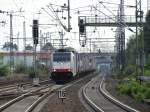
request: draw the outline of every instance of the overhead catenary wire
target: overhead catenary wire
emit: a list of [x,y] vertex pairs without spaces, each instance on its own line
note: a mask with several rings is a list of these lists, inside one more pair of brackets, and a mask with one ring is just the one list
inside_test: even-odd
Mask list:
[[61,5],[50,3],[50,5],[57,6],[58,7],[62,7],[62,5]]
[[91,5],[87,5],[87,6],[78,7],[70,9],[71,10],[78,10],[83,8],[83,9],[91,7]]
[[[47,6],[51,11],[54,15],[56,17],[56,20],[58,21],[59,24],[67,31],[67,29],[65,25],[63,25],[63,24],[58,16],[55,12],[54,8],[50,5],[50,7],[49,6]],[[51,8],[50,7],[51,7]]]
[[117,16],[108,8],[101,2],[98,3],[102,3],[100,4],[107,10],[114,16]]
[[41,8],[42,10],[48,14],[51,18],[55,20],[56,18],[51,15],[45,8]]
[[[117,17],[114,13],[101,2],[98,3],[100,3],[104,6],[103,7],[107,9],[113,16]],[[127,27],[128,30],[132,32],[134,32],[130,27],[129,29],[129,25],[128,27],[125,23],[118,23],[121,24],[126,27]]]
[[[43,11],[47,13],[53,20],[57,20],[57,18],[50,14],[45,8],[40,8],[44,10]],[[55,28],[57,29],[58,32],[60,30],[57,28],[57,24]],[[54,11],[51,11],[50,7],[49,9],[52,13]],[[47,5],[47,7],[48,7],[48,6]]]
[[[27,18],[21,14],[19,13],[20,14],[16,14],[14,13],[20,12],[22,11],[13,11],[9,12],[5,11],[6,14],[7,12],[7,15],[11,14],[11,12],[13,16],[19,16],[24,18],[24,20],[32,21],[30,19],[28,18]],[[15,22],[16,25],[13,24],[13,28],[16,30],[17,30],[17,26],[20,25],[21,27],[20,22],[19,20],[16,24]],[[24,39],[22,38],[14,38],[13,36],[13,40],[16,39]],[[28,26],[31,27],[31,25]],[[22,19],[21,18],[21,20],[22,20]],[[28,24],[29,24],[29,23],[28,22]],[[20,29],[19,28],[19,30],[20,30]],[[9,35],[10,35],[10,34],[9,33]],[[32,38],[31,39],[32,41]]]
[[[44,12],[45,11],[53,20],[57,20],[57,18],[52,16],[45,8],[42,8]],[[58,31],[60,30],[56,27]],[[53,12],[52,10],[51,12]],[[47,5],[47,7],[48,7],[48,6]],[[57,25],[56,24],[56,26],[57,26]]]
[[[92,5],[88,5],[90,6],[85,7],[87,6],[83,7],[75,8],[71,9],[73,13],[78,11],[83,12],[85,10],[90,10],[88,11],[92,12],[91,8],[92,10]],[[117,8],[115,7],[111,7],[111,9],[113,8]],[[91,9],[88,9],[89,8]]]
[[[89,14],[89,12],[90,10],[84,10],[80,11],[74,12],[74,14],[80,14],[90,15],[92,14]],[[82,12],[88,12],[87,14]]]
[[[55,13],[55,11],[51,5],[47,5],[47,7],[51,12],[54,16],[56,20],[57,17]],[[50,8],[50,6],[51,6],[51,7]]]
[[[82,11],[82,7],[81,10]],[[80,10],[80,7],[79,8]],[[76,9],[75,8],[75,10],[76,10]],[[84,12],[84,9],[83,10]],[[50,13],[49,12],[49,14],[50,14]],[[84,13],[82,13],[82,14],[83,14]],[[53,16],[54,18],[54,15]]]
[[[99,3],[103,3],[116,5],[121,5],[116,3],[111,2],[99,1]],[[124,6],[132,8],[133,7],[134,8],[136,6],[132,5],[124,5]]]
[[[28,26],[32,26],[29,24],[30,20],[30,19],[23,15],[22,16],[22,12],[26,12],[24,11],[21,10],[17,11],[11,11],[13,12],[7,11],[3,11],[9,15],[11,12],[13,15],[13,17],[20,17],[24,19],[25,20],[26,20],[27,27]],[[16,14],[13,13],[20,13],[16,15]],[[15,28],[15,25],[12,27]],[[6,14],[6,16],[7,16],[7,15]]]
[[[103,12],[104,11],[101,11],[94,6],[92,7],[94,8],[98,11],[103,14],[107,17],[108,17],[114,21],[115,23],[116,21],[116,20]],[[126,29],[132,32],[135,33],[131,28],[124,23],[116,23],[123,26],[125,26],[125,28],[128,28]]]

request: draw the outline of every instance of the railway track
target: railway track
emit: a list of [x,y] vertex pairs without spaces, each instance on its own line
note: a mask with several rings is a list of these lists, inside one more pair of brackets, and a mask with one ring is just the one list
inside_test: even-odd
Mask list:
[[20,96],[8,102],[3,105],[0,106],[0,112],[37,112],[36,110],[40,104],[42,102],[48,97],[53,97],[57,92],[54,91],[58,91],[60,89],[64,89],[68,88],[77,83],[85,79],[83,77],[82,79],[68,83],[64,85],[57,85],[53,84],[46,87],[42,86],[42,87],[35,90],[33,90],[27,93],[23,94]]
[[99,76],[93,79],[84,87],[83,86],[82,93],[82,94],[86,104],[88,105],[88,108],[94,112],[139,112],[139,111],[132,108],[122,103],[110,95],[108,91],[107,92],[105,88],[105,84],[104,82],[105,78],[101,76]]
[[[0,89],[0,101],[4,99],[10,99],[18,96],[22,94],[26,93],[30,91],[30,89],[35,88],[32,84],[31,82],[29,83],[22,83],[23,88],[22,86],[22,88],[18,88],[18,86],[16,84],[14,85],[3,88]],[[51,80],[44,80],[39,83],[42,85],[52,82],[51,81]]]
[[[65,89],[82,80],[77,80],[79,81],[74,81],[65,85],[50,85],[50,87],[42,87],[42,90],[41,88],[27,93],[23,94],[20,96],[12,100],[1,106],[0,107],[0,112],[32,112],[37,106],[37,105],[50,95],[51,95],[51,98],[56,92],[53,92],[59,90],[60,89]],[[55,93],[53,94],[51,93]]]
[[5,80],[7,81],[0,82],[0,92],[2,89],[9,88],[19,85],[17,84],[23,84],[24,85],[33,83],[32,82],[32,80],[30,79],[27,80],[27,79],[23,80],[22,81],[20,80],[16,81],[18,80],[14,81],[9,80],[11,81]]
[[[1,85],[0,88],[0,92],[3,92],[1,91],[12,89],[18,87],[16,86],[20,84],[25,85],[31,85],[32,83],[31,79],[29,82],[29,80],[27,81],[19,82],[21,81],[14,83],[11,84],[8,80],[7,83],[9,84],[5,85],[7,84],[4,85]],[[39,83],[43,83],[43,81],[47,81],[42,79],[43,80]],[[6,82],[5,81],[5,83],[6,83]]]
[[0,111],[7,112],[30,112],[35,104],[36,103],[37,103],[42,99],[46,97],[51,91],[52,93],[51,87],[54,85],[52,84],[48,84],[50,85],[46,85],[36,88],[37,89],[32,89],[31,91],[21,95],[14,99],[0,106]]
[[41,87],[37,89],[33,90],[31,90],[31,91],[21,95],[20,96],[16,98],[11,100],[3,105],[0,106],[0,112],[32,112],[37,105],[46,98],[52,93],[54,92],[52,91],[55,91],[61,88],[64,89],[69,87],[73,84],[61,85],[57,85],[51,84],[48,86],[46,85],[45,87]]
[[[0,87],[0,93],[5,92],[12,90],[15,90],[19,88],[17,88],[19,84],[12,84],[14,85],[3,86],[5,87]],[[32,87],[32,82],[27,82],[25,83],[21,83],[22,86],[25,87],[29,86]],[[50,80],[44,80],[39,83],[42,84],[43,84],[49,81]]]

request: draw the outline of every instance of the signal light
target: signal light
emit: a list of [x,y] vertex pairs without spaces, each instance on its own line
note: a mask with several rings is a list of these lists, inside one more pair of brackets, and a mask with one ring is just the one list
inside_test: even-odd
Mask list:
[[38,20],[33,20],[32,33],[34,44],[38,44],[39,31],[37,30],[39,29],[38,26]]
[[83,21],[84,23],[83,19],[80,19],[79,28],[79,32],[81,33],[85,33],[85,27]]

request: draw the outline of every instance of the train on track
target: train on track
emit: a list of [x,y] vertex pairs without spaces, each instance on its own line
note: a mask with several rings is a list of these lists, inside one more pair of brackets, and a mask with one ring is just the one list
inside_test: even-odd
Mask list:
[[63,82],[68,81],[74,78],[79,77],[83,74],[84,74],[94,71],[96,67],[95,60],[94,56],[92,54],[88,53],[79,53],[72,51],[70,51],[66,49],[60,49],[52,53],[51,58],[51,66],[50,75],[51,79],[52,79],[56,82]]

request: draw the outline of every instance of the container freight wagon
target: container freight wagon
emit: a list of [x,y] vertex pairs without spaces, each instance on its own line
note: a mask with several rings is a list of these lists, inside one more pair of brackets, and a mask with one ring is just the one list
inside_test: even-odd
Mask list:
[[77,56],[77,72],[79,73],[90,72],[94,70],[95,70],[96,66],[95,63],[95,59],[93,55],[89,53],[78,53]]

